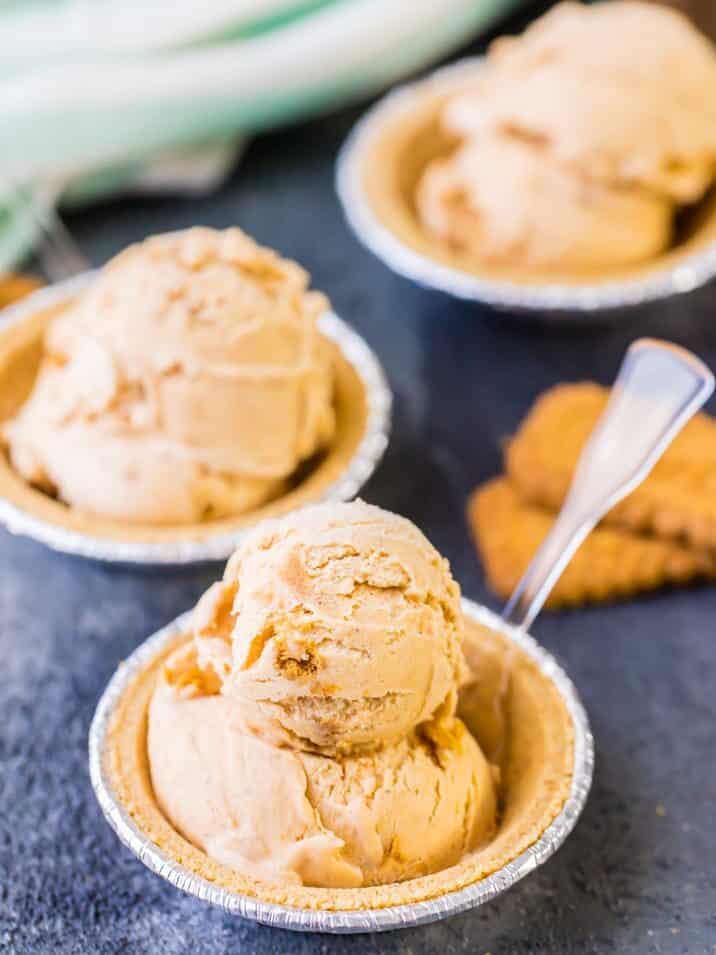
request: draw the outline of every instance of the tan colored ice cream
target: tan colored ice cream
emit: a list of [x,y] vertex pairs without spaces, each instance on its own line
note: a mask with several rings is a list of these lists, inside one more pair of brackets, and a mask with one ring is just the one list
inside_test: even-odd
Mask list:
[[477,744],[455,713],[457,683],[462,671],[462,622],[458,590],[444,561],[409,521],[358,502],[347,505],[322,505],[257,528],[229,562],[224,581],[210,590],[197,607],[192,641],[175,652],[166,665],[149,710],[148,751],[152,782],[159,806],[178,831],[217,860],[262,879],[331,887],[352,887],[398,881],[433,872],[452,864],[491,836],[495,827],[496,799],[491,769]]
[[489,132],[459,148],[449,159],[433,162],[421,180],[416,201],[423,223],[453,247],[469,250],[483,262],[501,266],[519,263],[534,268],[547,268],[557,263],[566,268],[588,270],[607,265],[624,265],[642,260],[660,252],[669,242],[672,225],[672,204],[662,197],[643,189],[629,189],[575,176],[546,150],[527,143],[518,138]]
[[450,866],[491,834],[495,817],[495,796],[490,769],[481,751],[460,720],[452,719],[448,728],[430,722],[399,741],[370,753],[333,758],[295,749],[276,747],[247,731],[230,697],[179,689],[165,679],[152,698],[148,740],[153,786],[161,809],[180,833],[214,858],[252,876],[266,880],[332,887],[351,887],[405,880]]
[[224,679],[223,692],[233,698],[253,732],[274,743],[330,753],[369,748],[401,738],[416,725],[454,709],[457,683],[461,675],[463,628],[459,590],[445,561],[410,521],[361,502],[306,509],[287,519],[265,522],[247,537],[228,562],[223,581],[211,587],[195,611],[195,630],[200,660]]
[[443,126],[463,142],[454,155],[430,165],[419,186],[418,205],[423,224],[457,247],[466,249],[485,261],[567,268],[620,266],[652,257],[669,243],[676,207],[700,200],[716,176],[716,50],[683,16],[672,10],[632,0],[593,4],[561,3],[528,28],[524,35],[495,42],[474,83],[447,101],[442,114]]
[[521,37],[500,39],[491,47],[484,72],[473,88],[450,102],[445,114],[446,126],[463,135],[472,136],[488,129],[506,130],[524,138],[542,140],[557,160],[573,163],[582,173],[611,182],[636,183],[681,201],[698,200],[713,179],[716,166],[716,55],[713,45],[679,12],[637,0],[590,4],[562,2],[528,28]]
[[70,505],[90,513],[136,522],[181,523],[240,513],[277,494],[299,463],[329,441],[333,431],[332,376],[325,345],[315,322],[328,305],[322,295],[307,290],[308,276],[299,266],[258,245],[237,228],[220,231],[200,228],[152,238],[125,251],[110,263],[77,302],[54,320],[46,335],[44,360],[31,396],[4,432],[13,464],[25,479],[55,492]]

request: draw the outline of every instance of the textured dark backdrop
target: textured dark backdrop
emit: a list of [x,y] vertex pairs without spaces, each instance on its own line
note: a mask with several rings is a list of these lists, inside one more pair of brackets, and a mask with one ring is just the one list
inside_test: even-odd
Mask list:
[[[585,814],[565,846],[548,864],[499,900],[441,924],[379,936],[343,937],[292,935],[229,917],[177,892],[141,866],[120,844],[104,822],[90,790],[85,741],[95,702],[117,664],[147,635],[192,604],[221,568],[153,573],[115,569],[52,554],[38,545],[0,532],[0,657],[0,951],[16,954],[145,953],[416,953],[518,955],[529,953],[716,953],[714,690],[716,682],[716,591],[710,587],[658,594],[631,603],[539,618],[535,635],[564,660],[590,711],[597,748],[596,780]],[[96,264],[147,233],[204,223],[222,227],[237,223],[265,242],[306,264],[341,314],[361,331],[382,357],[397,397],[394,434],[386,460],[363,496],[413,518],[449,558],[466,594],[492,604],[464,524],[464,505],[471,486],[498,471],[500,439],[512,430],[538,391],[558,381],[588,377],[611,382],[627,343],[642,333],[663,336],[687,345],[716,366],[716,286],[649,309],[619,326],[565,329],[518,324],[488,311],[419,290],[390,273],[357,243],[344,225],[332,188],[333,156],[359,111],[348,112],[255,142],[230,184],[208,200],[112,203],[70,218],[70,225]]]

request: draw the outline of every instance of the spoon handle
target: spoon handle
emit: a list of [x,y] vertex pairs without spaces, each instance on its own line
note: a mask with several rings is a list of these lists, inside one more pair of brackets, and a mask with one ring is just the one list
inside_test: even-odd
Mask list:
[[686,350],[665,342],[644,338],[634,342],[627,351],[605,410],[581,453],[568,495],[556,520],[503,611],[503,619],[512,625],[528,628],[541,609],[552,588],[579,546],[603,515],[644,480],[670,443],[714,390],[714,377],[704,363]]

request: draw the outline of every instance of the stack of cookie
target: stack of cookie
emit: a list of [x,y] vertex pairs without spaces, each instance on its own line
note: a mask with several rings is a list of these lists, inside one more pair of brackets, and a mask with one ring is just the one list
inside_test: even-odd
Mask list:
[[[547,607],[560,607],[624,597],[669,584],[682,584],[698,579],[716,579],[716,420],[701,413],[686,426],[643,484],[608,513],[578,551],[551,594]],[[520,579],[564,501],[579,454],[606,405],[610,390],[589,382],[557,386],[540,396],[504,452],[506,475],[490,481],[475,490],[469,503],[469,517],[489,585],[501,598],[507,598]]]

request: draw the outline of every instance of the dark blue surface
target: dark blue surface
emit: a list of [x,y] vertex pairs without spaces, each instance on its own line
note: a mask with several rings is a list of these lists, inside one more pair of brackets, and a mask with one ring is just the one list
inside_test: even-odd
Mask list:
[[[96,701],[118,662],[151,632],[192,605],[220,568],[154,573],[109,568],[52,554],[38,545],[0,533],[0,952],[25,953],[190,953],[245,952],[518,955],[530,953],[716,953],[716,782],[714,732],[716,673],[716,590],[704,587],[652,596],[625,604],[539,618],[535,635],[564,660],[588,707],[596,739],[597,761],[593,791],[582,820],[562,850],[544,867],[496,902],[441,924],[379,936],[301,936],[252,925],[187,898],[144,869],[115,839],[93,799],[86,764],[86,736]],[[332,158],[358,112],[353,111],[255,142],[231,183],[209,200],[114,203],[73,217],[69,224],[97,264],[146,233],[203,223],[224,227],[235,223],[307,266],[341,315],[356,326],[381,355],[397,397],[393,440],[385,461],[363,496],[413,518],[448,557],[467,595],[491,603],[466,528],[463,509],[470,488],[499,469],[501,441],[516,425],[538,391],[558,381],[584,378],[611,381],[627,344],[640,334],[660,335],[689,346],[716,367],[716,287],[654,307],[617,326],[566,329],[515,323],[493,313],[419,290],[393,275],[358,245],[344,224],[332,190]]]

